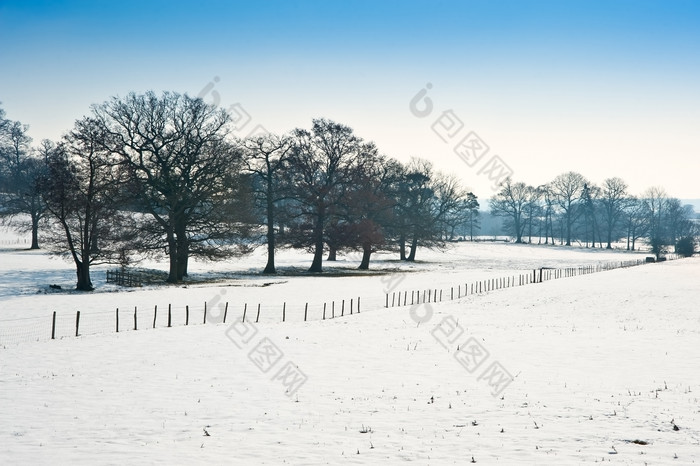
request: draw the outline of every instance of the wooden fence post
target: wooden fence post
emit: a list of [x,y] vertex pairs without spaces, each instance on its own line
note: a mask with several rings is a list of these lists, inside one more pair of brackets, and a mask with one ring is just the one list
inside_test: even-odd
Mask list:
[[260,311],[261,304],[259,303],[257,308],[256,323],[260,322],[259,321]]
[[327,303],[324,302],[323,311],[323,320],[327,319],[326,318],[326,307]]
[[79,335],[79,327],[80,315],[80,311],[77,311],[76,316],[76,327],[75,336],[78,337]]
[[137,330],[137,308],[135,305],[134,316],[134,330]]
[[357,306],[357,312],[359,315],[360,311],[360,298],[358,295]]
[[304,321],[306,322],[307,320],[308,305],[308,301],[305,305]]
[[227,312],[228,308],[228,302],[226,302],[225,305],[224,315],[223,319],[223,323],[226,323]]
[[246,314],[247,310],[247,303],[245,303],[244,306],[244,311],[242,319],[242,322],[245,323]]
[[345,300],[343,299],[341,303],[341,317],[345,316],[344,315],[344,308]]
[[155,305],[154,311],[153,328],[156,328],[157,314],[157,305]]
[[171,304],[169,304],[168,307],[168,323],[167,325],[170,329],[171,325]]
[[55,339],[55,335],[56,319],[56,311],[53,311],[52,326],[51,338],[52,340]]
[[207,305],[206,300],[204,304],[204,309],[203,324],[206,324],[207,316]]
[[117,307],[116,312],[116,331],[118,334],[119,330],[119,310]]
[[281,321],[285,322],[286,316],[286,302],[284,302],[283,305],[283,320]]
[[185,325],[187,326],[189,322],[189,307],[190,306],[186,305],[186,321]]

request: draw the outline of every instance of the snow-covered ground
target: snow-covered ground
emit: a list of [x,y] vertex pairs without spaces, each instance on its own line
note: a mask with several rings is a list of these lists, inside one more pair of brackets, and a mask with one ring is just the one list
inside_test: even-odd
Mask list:
[[[477,281],[523,274],[540,267],[563,268],[640,259],[646,254],[621,251],[496,243],[456,243],[446,251],[432,251],[420,248],[415,264],[398,261],[395,253],[374,254],[370,271],[362,273],[356,270],[360,257],[359,253],[340,254],[338,262],[325,262],[326,274],[313,279],[305,273],[311,263],[311,255],[305,251],[279,250],[277,262],[281,275],[274,277],[260,275],[266,259],[262,248],[243,258],[216,263],[192,262],[190,282],[179,286],[150,286],[127,290],[105,282],[107,266],[95,267],[92,274],[96,290],[92,293],[74,293],[75,275],[72,263],[49,255],[42,251],[30,251],[17,246],[17,239],[5,232],[5,243],[0,253],[0,345],[50,338],[52,312],[57,311],[57,333],[58,337],[75,334],[76,311],[81,311],[80,334],[116,331],[116,309],[120,310],[120,329],[134,328],[126,323],[136,307],[139,328],[153,327],[154,313],[157,327],[167,326],[167,308],[171,307],[172,325],[183,325],[189,307],[190,323],[203,322],[204,304],[208,305],[209,321],[221,320],[228,302],[228,318],[241,318],[244,311],[255,316],[260,304],[260,322],[271,322],[286,319],[294,321],[303,320],[305,311],[309,320],[322,320],[324,305],[328,316],[342,308],[343,299],[349,309],[351,299],[355,308],[358,297],[364,310],[380,309],[385,303],[385,292],[396,291],[455,288]],[[166,262],[149,261],[139,266],[167,270]],[[48,285],[60,285],[62,290],[51,289]]]
[[[70,264],[48,260],[39,253],[8,248],[1,253],[0,325],[16,327],[24,318],[49,322],[50,308],[69,314],[78,307],[90,318],[103,314],[113,320],[115,307],[149,307],[178,302],[231,301],[232,316],[240,317],[240,302],[293,302],[295,311],[285,324],[279,318],[243,323],[181,326],[143,331],[99,334],[8,344],[0,348],[0,464],[443,464],[545,464],[692,464],[700,461],[700,368],[699,258],[647,265],[517,287],[435,304],[381,309],[384,292],[401,276],[397,289],[438,288],[545,267],[575,266],[640,257],[623,253],[481,243],[460,245],[446,254],[422,251],[420,263],[406,266],[387,256],[372,265],[386,272],[411,266],[414,272],[345,277],[313,277],[290,275],[272,278],[240,273],[260,266],[260,255],[231,264],[196,264],[194,276],[222,273],[222,283],[118,292],[97,280],[97,294],[45,293],[48,283],[72,286]],[[297,303],[318,303],[360,295],[375,298],[376,309],[340,319],[301,321]],[[287,251],[279,255],[282,268],[305,267],[306,255]],[[352,268],[356,263],[348,259],[333,267]]]

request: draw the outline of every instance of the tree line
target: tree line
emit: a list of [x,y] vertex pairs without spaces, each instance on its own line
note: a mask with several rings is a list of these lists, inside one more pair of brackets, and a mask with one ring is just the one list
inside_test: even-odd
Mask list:
[[31,234],[33,250],[43,245],[55,253],[69,256],[75,264],[78,290],[93,290],[89,269],[96,264],[115,263],[124,266],[147,257],[167,256],[169,263],[168,282],[179,283],[188,275],[188,260],[193,257],[217,261],[245,254],[265,244],[268,258],[263,273],[276,273],[275,252],[279,247],[303,248],[314,255],[309,272],[323,272],[323,260],[334,260],[339,250],[361,251],[360,269],[368,269],[373,252],[385,250],[398,251],[401,260],[414,261],[418,247],[440,247],[462,230],[478,224],[478,199],[453,176],[440,173],[426,160],[416,158],[405,164],[382,154],[373,143],[363,140],[348,126],[325,119],[314,119],[310,129],[297,128],[284,135],[266,134],[241,140],[232,136],[232,117],[224,110],[182,93],[148,93],[114,97],[93,107],[58,141],[45,140],[34,148],[26,124],[8,119],[0,107],[0,219]]
[[498,192],[490,201],[491,214],[504,218],[504,224],[517,243],[524,242],[524,237],[531,243],[533,235],[539,243],[554,244],[558,237],[560,244],[571,245],[575,240],[591,246],[611,249],[614,242],[624,241],[627,250],[635,250],[640,239],[646,240],[657,257],[672,245],[684,250],[694,251],[694,237],[698,235],[696,216],[691,205],[683,205],[679,199],[671,197],[661,187],[652,187],[637,196],[631,194],[625,181],[618,177],[606,178],[599,187],[577,172],[568,172],[560,175],[550,182],[536,187],[509,179],[505,181]]

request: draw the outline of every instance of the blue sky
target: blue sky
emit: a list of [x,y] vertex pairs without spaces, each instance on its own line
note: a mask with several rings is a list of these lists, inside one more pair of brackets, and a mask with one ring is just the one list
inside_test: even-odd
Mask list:
[[[91,105],[130,91],[169,90],[197,94],[210,82],[223,108],[238,104],[252,118],[240,135],[258,125],[276,133],[310,125],[311,117],[328,117],[352,126],[360,136],[375,141],[383,152],[402,160],[416,155],[432,160],[437,167],[460,176],[482,199],[492,194],[491,183],[478,169],[493,155],[498,155],[511,169],[515,179],[538,185],[569,169],[579,171],[597,183],[610,176],[622,176],[636,194],[653,185],[663,185],[672,196],[700,199],[700,136],[700,1],[317,1],[201,2],[0,1],[0,100],[9,117],[28,123],[34,140],[59,138]],[[465,124],[460,136],[474,130],[491,149],[481,163],[470,168],[430,128],[437,118],[448,109]],[[409,102],[428,82],[433,85],[428,94],[436,110],[427,118],[416,118],[409,110]],[[204,98],[214,102],[216,96],[210,92]]]

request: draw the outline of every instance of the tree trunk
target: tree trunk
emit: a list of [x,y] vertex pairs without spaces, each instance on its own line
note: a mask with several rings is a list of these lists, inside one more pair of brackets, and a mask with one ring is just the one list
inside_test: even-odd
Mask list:
[[411,243],[411,246],[409,255],[406,260],[409,261],[415,261],[415,257],[416,253],[417,245],[418,242],[416,237],[414,237]]
[[77,282],[76,289],[80,291],[92,291],[95,289],[92,285],[90,277],[89,262],[89,258],[83,260],[76,263]]
[[317,214],[316,223],[314,229],[314,233],[315,245],[314,256],[311,267],[309,268],[309,272],[322,273],[322,259],[324,244],[323,235],[324,219],[324,212],[321,208]]
[[337,249],[334,245],[328,244],[329,250],[329,254],[327,260],[328,261],[336,261],[337,259]]
[[368,270],[369,268],[370,258],[372,251],[371,244],[363,244],[363,255],[360,266],[359,265],[358,269],[363,270]]
[[178,267],[177,244],[174,235],[171,231],[167,233],[168,250],[167,252],[169,260],[169,274],[167,280],[168,283],[178,283]]
[[567,212],[566,223],[566,246],[571,246],[571,221],[570,216]]
[[38,218],[36,218],[33,214],[32,216],[32,223],[31,232],[32,236],[31,241],[31,245],[30,249],[40,249],[38,241]]
[[402,234],[399,239],[399,246],[400,260],[405,261],[406,259],[406,239],[404,234]]
[[275,254],[274,233],[272,237],[268,231],[267,250],[267,261],[264,271],[263,269],[263,274],[276,274],[275,261]]
[[270,183],[268,181],[267,200],[267,263],[263,272],[263,274],[276,274],[275,261],[275,243],[274,220],[274,207],[273,203]]

